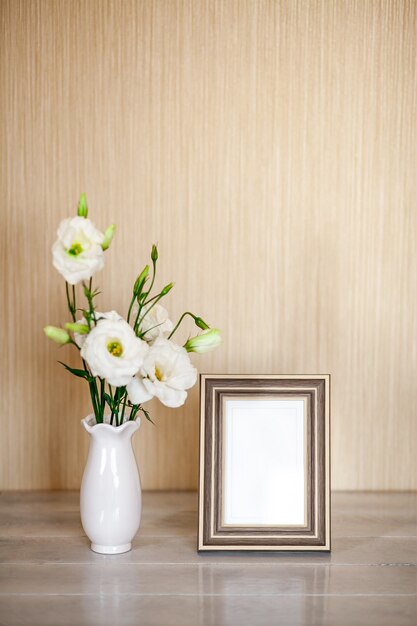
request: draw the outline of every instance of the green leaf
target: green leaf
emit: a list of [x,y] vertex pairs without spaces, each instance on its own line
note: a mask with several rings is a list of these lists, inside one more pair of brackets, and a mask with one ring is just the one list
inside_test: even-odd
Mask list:
[[114,407],[114,402],[111,397],[108,393],[104,393],[104,397],[108,405],[111,410],[112,412]]
[[91,322],[93,318],[91,313],[90,312],[90,311],[84,309],[82,310],[83,316],[87,322],[88,325],[91,326]]
[[57,361],[62,365],[63,365],[65,369],[74,375],[85,379],[89,382],[94,382],[94,377],[90,376],[88,372],[84,370],[72,368],[64,363],[60,361]]
[[146,419],[151,422],[155,427],[156,425],[151,418],[149,414],[145,409],[141,408],[140,410],[144,413]]

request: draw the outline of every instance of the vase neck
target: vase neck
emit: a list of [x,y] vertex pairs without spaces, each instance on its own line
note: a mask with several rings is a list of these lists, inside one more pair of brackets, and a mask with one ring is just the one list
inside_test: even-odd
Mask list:
[[96,423],[94,416],[89,416],[81,421],[81,423],[84,428],[89,434],[93,440],[105,441],[130,440],[134,433],[139,429],[140,423],[140,418],[124,422],[121,426],[112,426],[108,423]]

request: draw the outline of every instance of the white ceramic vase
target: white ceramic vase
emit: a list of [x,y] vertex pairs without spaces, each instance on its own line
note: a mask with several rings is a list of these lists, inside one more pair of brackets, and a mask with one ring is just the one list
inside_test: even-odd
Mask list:
[[94,414],[82,420],[82,425],[91,437],[88,457],[82,480],[80,495],[80,509],[82,526],[91,543],[91,549],[95,552],[106,554],[117,554],[131,550],[131,543],[140,525],[141,509],[141,488],[139,474],[131,442],[132,435],[137,431],[140,425],[140,417],[133,421],[126,421],[119,428],[106,423],[96,424]]

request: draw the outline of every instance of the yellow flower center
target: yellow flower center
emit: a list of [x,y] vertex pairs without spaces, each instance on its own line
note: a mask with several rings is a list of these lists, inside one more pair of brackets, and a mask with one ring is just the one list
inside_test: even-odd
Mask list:
[[109,352],[112,356],[119,357],[121,356],[123,352],[123,348],[119,341],[111,341],[107,344],[107,348]]
[[155,367],[155,374],[156,378],[160,381],[162,381],[163,377],[163,375],[159,368],[157,367]]
[[69,249],[67,253],[73,256],[78,256],[83,250],[83,249],[80,243],[76,242],[75,241]]

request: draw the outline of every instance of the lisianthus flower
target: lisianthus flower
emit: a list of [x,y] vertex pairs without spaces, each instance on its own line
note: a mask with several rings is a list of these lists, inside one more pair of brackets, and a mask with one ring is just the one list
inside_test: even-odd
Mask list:
[[205,353],[219,346],[222,340],[220,332],[218,329],[213,328],[205,330],[200,334],[196,336],[189,339],[184,346],[187,352]]
[[134,404],[140,404],[149,400],[155,396],[166,406],[174,408],[183,405],[187,396],[186,390],[192,387],[197,379],[197,370],[193,367],[185,349],[164,338],[160,337],[154,341],[145,358],[139,373],[128,383],[127,388],[130,401]]
[[104,234],[99,231],[88,218],[78,216],[73,218],[69,218],[62,221],[57,231],[58,239],[52,246],[53,263],[54,267],[60,272],[69,284],[74,285],[83,280],[89,279],[104,266],[104,254],[102,246],[104,239]]
[[[147,332],[143,337],[149,344],[159,337],[167,337],[173,329],[173,323],[169,318],[167,310],[161,304],[155,304],[145,316],[140,325],[139,331],[142,333]],[[136,319],[138,308],[137,302],[136,301],[132,309],[132,317],[133,321]]]
[[[95,311],[95,317],[96,321],[104,319],[114,320],[124,320],[116,311],[104,312]],[[87,337],[87,334],[83,333],[74,332],[74,340],[78,347],[81,349]],[[79,324],[83,326],[87,325],[87,321],[84,316],[79,320],[77,320],[77,324]],[[65,328],[71,329],[71,324],[67,324]]]
[[118,387],[126,385],[139,370],[149,349],[148,344],[136,336],[131,326],[114,311],[107,314],[105,319],[99,319],[86,337],[81,350],[81,356],[87,363],[93,376],[98,376],[105,379],[111,385]]

